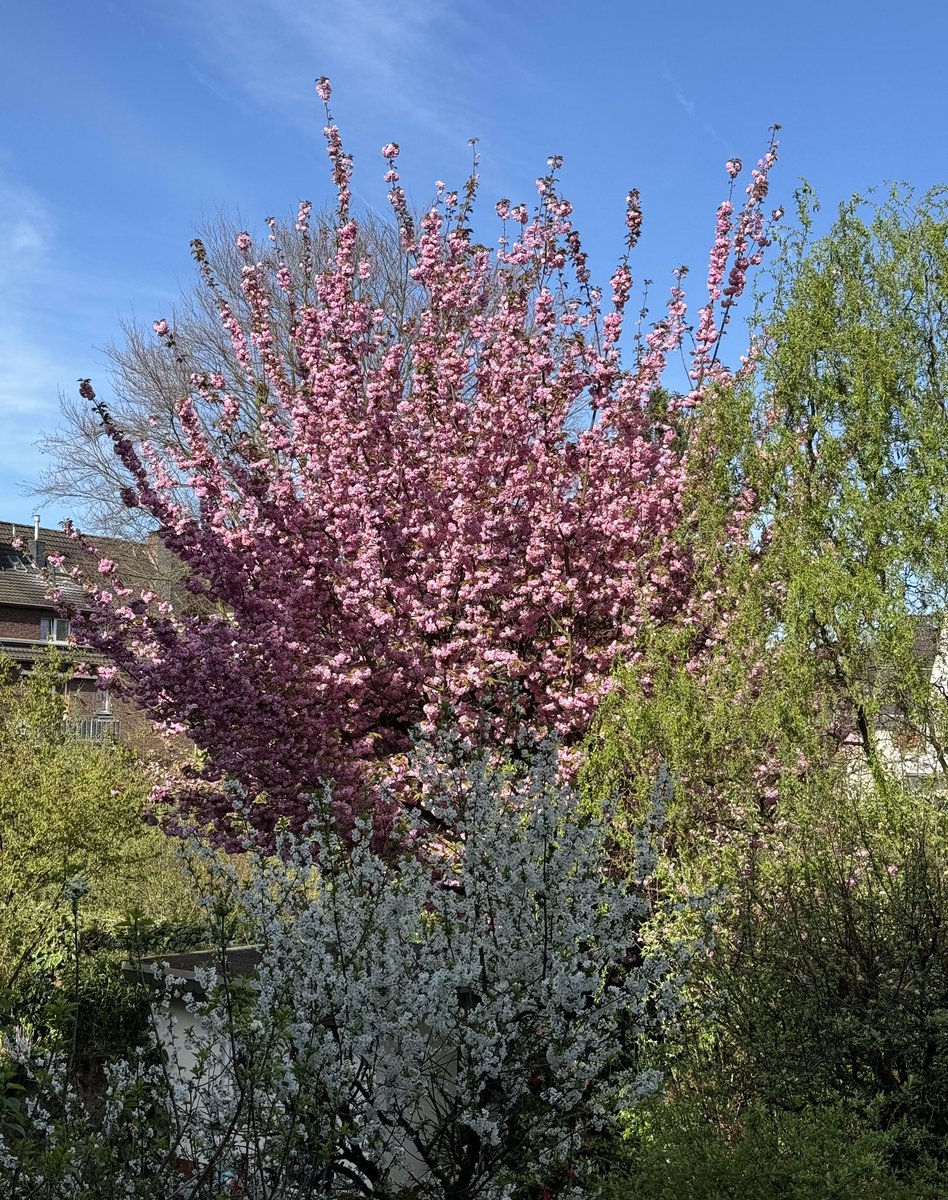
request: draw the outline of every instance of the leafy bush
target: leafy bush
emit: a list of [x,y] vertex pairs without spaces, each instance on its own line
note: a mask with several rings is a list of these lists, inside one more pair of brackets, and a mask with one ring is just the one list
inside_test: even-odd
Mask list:
[[769,1110],[758,1103],[727,1123],[711,1120],[704,1104],[680,1097],[669,1102],[649,1102],[630,1123],[623,1164],[603,1179],[602,1200],[937,1200],[945,1194],[948,1176],[922,1166],[903,1176],[893,1170],[890,1160],[899,1147],[902,1130],[882,1131],[844,1104],[808,1107],[796,1112]]
[[[668,1104],[656,1107],[633,1139],[639,1153],[657,1169],[658,1155],[667,1159],[668,1188],[682,1186],[682,1195],[821,1195],[805,1162],[816,1144],[825,1144],[827,1159],[856,1172],[863,1146],[883,1172],[878,1194],[900,1195],[901,1181],[944,1171],[948,1104],[948,818],[931,799],[896,786],[829,790],[830,777],[793,796],[772,830],[691,867],[704,878],[714,876],[719,884],[714,951],[697,961],[688,989],[689,1005],[679,1032],[653,1048],[654,1062],[669,1078]],[[665,887],[680,886],[689,871],[666,864]],[[683,1181],[690,1170],[704,1181],[691,1192]],[[789,1157],[766,1148],[783,1140],[793,1149]]]
[[948,851],[944,816],[926,804],[897,793],[871,801],[853,795],[806,828],[781,829],[748,858],[745,876],[736,882],[734,913],[713,968],[714,987],[722,989],[715,1023],[725,1036],[749,1091],[789,1108],[845,1096],[868,1104],[882,1097],[881,1117],[886,1124],[903,1117],[940,1143],[948,1132]]
[[190,910],[189,889],[169,839],[144,820],[149,781],[146,764],[119,744],[91,744],[74,738],[65,723],[67,668],[53,656],[19,680],[11,668],[0,663],[0,897],[0,979],[14,980],[48,944],[50,931],[69,913],[63,890],[68,881],[80,876],[91,889],[84,906],[90,917],[115,917],[147,901],[151,917],[179,916]]

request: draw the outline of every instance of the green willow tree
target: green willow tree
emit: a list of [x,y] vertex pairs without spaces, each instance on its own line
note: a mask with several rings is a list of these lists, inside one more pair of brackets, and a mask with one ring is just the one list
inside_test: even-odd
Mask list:
[[[591,797],[618,788],[636,813],[657,760],[666,761],[678,782],[660,888],[721,885],[714,955],[699,965],[689,985],[694,1004],[680,1034],[654,1053],[671,1084],[666,1098],[628,1132],[637,1186],[616,1194],[677,1197],[676,1177],[691,1194],[945,1196],[948,1063],[946,959],[948,824],[945,813],[948,680],[930,677],[945,622],[948,557],[948,193],[895,190],[842,205],[827,235],[815,236],[815,198],[805,189],[759,308],[757,373],[744,389],[721,391],[701,416],[706,467],[691,497],[697,538],[719,546],[725,498],[740,486],[754,490],[758,517],[750,547],[710,559],[705,587],[726,620],[718,641],[696,625],[665,628],[625,674],[591,738],[586,783]],[[703,657],[695,670],[695,642],[705,638]],[[814,1191],[805,1187],[818,1161]]]
[[945,192],[930,193],[916,202],[907,190],[896,189],[870,209],[857,199],[842,207],[830,235],[809,246],[813,204],[808,192],[800,197],[800,233],[788,243],[786,269],[776,277],[760,373],[761,395],[776,420],[764,481],[773,505],[770,578],[787,589],[781,615],[789,635],[816,652],[836,690],[847,700],[860,747],[871,767],[881,768],[873,725],[880,716],[906,721],[905,733],[925,736],[941,772],[947,770],[938,701],[918,667],[926,628],[941,627],[948,589],[948,209]]
[[706,647],[704,668],[684,668],[702,631],[693,627],[663,630],[649,651],[625,672],[624,687],[606,708],[592,744],[587,781],[593,791],[630,777],[642,791],[657,758],[665,759],[680,778],[681,827],[695,845],[697,829],[755,831],[800,789],[839,788],[841,773],[857,771],[886,788],[899,772],[899,754],[921,758],[934,787],[948,772],[944,689],[928,679],[946,607],[948,572],[948,194],[936,190],[916,199],[908,189],[895,188],[881,198],[855,198],[841,206],[828,235],[814,236],[815,198],[807,188],[798,194],[798,223],[782,235],[782,250],[757,310],[758,358],[756,374],[743,390],[722,391],[703,416],[707,468],[694,495],[698,535],[714,544],[728,497],[738,485],[753,488],[760,513],[753,545],[742,555],[711,560],[706,585],[725,617],[726,636]]

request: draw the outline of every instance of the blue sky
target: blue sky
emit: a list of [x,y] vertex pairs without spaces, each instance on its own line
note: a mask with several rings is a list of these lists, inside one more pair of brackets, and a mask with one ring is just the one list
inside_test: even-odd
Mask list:
[[[646,229],[632,269],[664,288],[679,261],[691,265],[694,300],[704,274],[716,203],[725,195],[724,159],[759,157],[773,121],[783,124],[781,160],[773,178],[773,200],[789,208],[800,177],[810,180],[828,209],[852,193],[892,178],[923,188],[948,181],[947,5],[913,0],[898,5],[842,0],[761,6],[598,0],[588,3],[501,4],[488,0],[173,0],[147,5],[138,0],[34,0],[9,6],[0,47],[0,509],[0,516],[28,522],[36,503],[23,491],[43,465],[35,441],[57,423],[59,396],[86,375],[108,397],[102,346],[119,337],[121,320],[160,318],[194,278],[187,245],[201,224],[224,212],[259,234],[266,214],[287,215],[304,195],[319,206],[331,198],[313,79],[327,73],[334,83],[334,113],[356,161],[355,193],[362,204],[385,206],[379,146],[399,141],[403,179],[416,205],[432,197],[434,179],[462,184],[470,162],[469,137],[479,136],[483,212],[502,196],[531,202],[548,154],[565,155],[563,180],[591,255],[594,277],[605,282],[621,246],[624,196],[631,185],[641,188]],[[45,525],[70,514],[46,505]]]

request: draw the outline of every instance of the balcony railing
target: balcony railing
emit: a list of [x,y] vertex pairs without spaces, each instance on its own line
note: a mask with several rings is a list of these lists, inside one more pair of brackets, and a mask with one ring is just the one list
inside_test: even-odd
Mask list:
[[65,718],[64,725],[67,730],[80,740],[99,744],[118,740],[120,735],[120,720],[116,717],[109,715],[99,715],[80,719]]

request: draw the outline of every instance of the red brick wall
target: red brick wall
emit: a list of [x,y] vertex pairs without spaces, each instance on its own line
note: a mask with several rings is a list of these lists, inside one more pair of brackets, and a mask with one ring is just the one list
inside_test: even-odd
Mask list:
[[0,637],[31,639],[39,640],[41,618],[54,615],[53,610],[42,610],[25,607],[17,607],[10,605],[0,605]]

